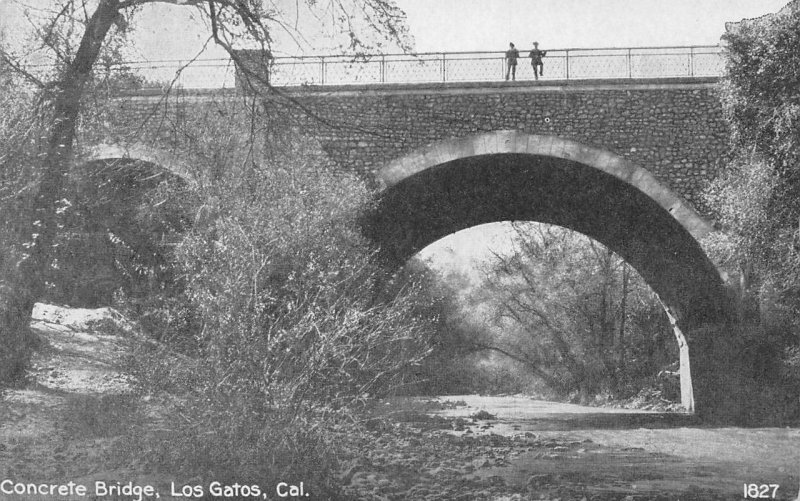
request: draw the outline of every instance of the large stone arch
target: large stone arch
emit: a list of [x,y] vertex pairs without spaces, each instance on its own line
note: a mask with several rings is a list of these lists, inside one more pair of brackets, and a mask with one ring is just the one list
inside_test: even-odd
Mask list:
[[556,137],[526,134],[516,131],[497,131],[436,143],[391,162],[378,172],[382,195],[370,232],[390,261],[399,264],[432,242],[465,228],[491,222],[525,220],[554,224],[575,230],[602,243],[617,253],[636,269],[659,296],[676,328],[676,334],[682,349],[682,401],[687,408],[694,409],[694,400],[689,372],[688,346],[707,344],[682,333],[703,332],[700,326],[724,323],[729,314],[724,284],[719,272],[705,254],[697,241],[714,230],[690,205],[662,184],[646,170],[610,152]]

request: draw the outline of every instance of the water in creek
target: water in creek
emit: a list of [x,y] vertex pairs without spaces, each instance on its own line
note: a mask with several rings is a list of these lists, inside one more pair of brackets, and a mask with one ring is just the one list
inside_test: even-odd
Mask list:
[[483,409],[497,418],[471,432],[511,436],[528,433],[543,441],[552,440],[553,448],[538,449],[516,456],[506,465],[479,470],[482,477],[501,476],[510,484],[580,483],[593,486],[593,491],[611,490],[636,494],[701,490],[730,495],[732,499],[743,499],[748,485],[779,486],[759,489],[778,499],[796,499],[800,477],[800,428],[748,428],[703,426],[694,416],[646,411],[590,407],[537,400],[515,396],[492,397],[468,395],[441,397],[444,402],[463,402],[467,404],[434,411],[437,415],[466,418]]

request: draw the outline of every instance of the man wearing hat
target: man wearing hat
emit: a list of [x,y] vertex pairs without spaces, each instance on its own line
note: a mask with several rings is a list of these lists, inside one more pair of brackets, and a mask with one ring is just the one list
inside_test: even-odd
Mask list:
[[[543,76],[543,65],[542,58],[546,55],[546,51],[539,50],[538,46],[538,42],[533,42],[534,48],[531,50],[529,55],[533,69],[534,75],[536,80],[538,80],[539,76]],[[536,72],[538,67],[538,73]]]

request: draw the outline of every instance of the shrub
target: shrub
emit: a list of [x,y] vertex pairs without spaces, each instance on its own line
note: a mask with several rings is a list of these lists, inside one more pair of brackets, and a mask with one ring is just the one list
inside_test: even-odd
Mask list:
[[173,298],[181,326],[164,339],[190,356],[166,356],[154,348],[142,349],[137,372],[143,391],[169,390],[180,393],[173,404],[182,417],[154,447],[161,452],[149,454],[171,469],[222,481],[227,478],[242,483],[295,478],[313,484],[316,492],[334,492],[329,474],[333,468],[336,446],[333,434],[348,412],[370,395],[385,395],[403,382],[410,369],[428,354],[435,311],[418,282],[393,280],[379,265],[374,252],[360,233],[358,222],[372,195],[356,177],[328,170],[315,143],[274,133],[262,158],[231,162],[229,149],[214,149],[214,139],[224,136],[210,131],[204,146],[214,161],[224,161],[231,169],[218,169],[215,182],[199,189],[205,203],[198,211],[194,226],[175,250],[176,266],[185,289]]
[[114,159],[105,161],[95,161],[74,167],[66,191],[69,200],[63,203],[63,231],[59,234],[54,258],[57,265],[50,272],[51,286],[47,292],[46,301],[80,307],[96,307],[112,304],[114,292],[122,291],[129,298],[141,300],[175,286],[173,268],[169,262],[170,244],[180,238],[190,224],[195,202],[189,186],[184,180],[154,164],[126,159]]
[[[717,216],[726,236],[705,242],[710,255],[738,277],[737,289],[739,316],[734,332],[742,346],[739,363],[744,367],[752,365],[766,368],[748,375],[754,380],[742,382],[741,394],[752,392],[754,401],[775,403],[769,409],[770,417],[783,413],[789,420],[799,418],[797,379],[792,380],[792,350],[799,346],[800,292],[799,212],[797,201],[800,190],[800,148],[798,92],[800,80],[797,45],[800,40],[800,10],[794,1],[776,14],[731,25],[725,36],[727,73],[720,83],[721,104],[730,127],[734,159],[706,191],[705,200]],[[761,419],[764,411],[753,405],[751,415]]]
[[[34,99],[23,91],[9,69],[0,64],[0,120],[0,300],[12,302],[20,296],[18,292],[25,284],[14,282],[19,275],[15,271],[19,262],[25,259],[27,250],[26,243],[31,241],[29,230],[32,226],[32,192],[36,184],[38,171],[36,157],[37,138],[41,136],[41,114],[35,105]],[[21,325],[22,319],[16,318],[17,305],[0,304],[0,310],[8,317],[0,319],[0,372],[0,384],[10,381],[19,376],[27,361],[33,342],[27,325]]]

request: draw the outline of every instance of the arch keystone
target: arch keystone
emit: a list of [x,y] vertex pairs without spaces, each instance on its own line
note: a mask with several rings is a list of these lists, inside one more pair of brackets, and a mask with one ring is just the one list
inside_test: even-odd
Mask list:
[[517,147],[518,139],[520,139],[520,133],[516,130],[501,130],[495,132],[498,140],[498,152],[509,153],[517,153]]

